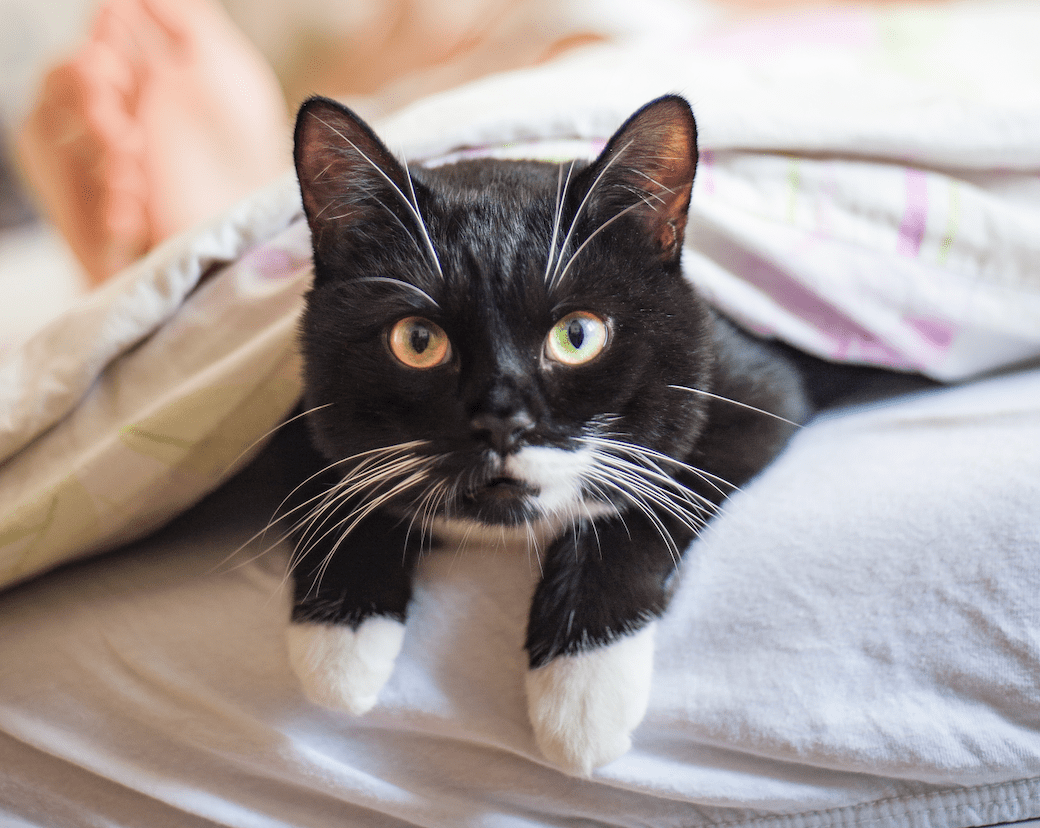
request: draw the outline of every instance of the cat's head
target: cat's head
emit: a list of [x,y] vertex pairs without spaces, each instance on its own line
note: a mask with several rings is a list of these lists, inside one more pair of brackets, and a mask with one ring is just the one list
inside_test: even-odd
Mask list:
[[318,448],[356,482],[358,495],[413,516],[459,518],[506,525],[547,517],[580,518],[624,501],[603,458],[628,443],[678,458],[687,455],[704,423],[703,402],[670,386],[704,386],[711,362],[709,313],[681,275],[679,261],[697,156],[695,121],[685,100],[671,95],[648,104],[622,125],[595,161],[559,163],[482,160],[408,170],[352,112],[327,99],[311,99],[300,110],[295,133],[295,161],[313,241],[315,278],[302,323],[306,400]]

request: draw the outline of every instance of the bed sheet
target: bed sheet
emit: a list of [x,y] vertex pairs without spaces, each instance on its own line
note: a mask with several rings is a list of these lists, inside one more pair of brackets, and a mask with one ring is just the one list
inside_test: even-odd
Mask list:
[[[684,256],[684,271],[711,301],[749,328],[832,359],[865,362],[957,381],[1040,357],[1040,177],[1040,68],[1033,45],[1040,21],[1023,2],[963,3],[901,16],[870,11],[799,18],[761,49],[762,32],[745,31],[732,42],[637,42],[592,48],[547,66],[496,76],[418,103],[378,126],[381,134],[412,163],[434,163],[447,157],[502,154],[541,157],[592,154],[632,110],[653,96],[676,89],[690,95],[699,120],[701,156]],[[213,489],[292,405],[300,389],[292,336],[308,274],[308,244],[295,183],[288,177],[208,226],[168,242],[24,347],[0,358],[0,455],[5,465],[0,494],[0,584],[28,577],[62,561],[131,540],[154,528]],[[968,86],[958,68],[968,47],[981,67]]]
[[730,501],[722,518],[691,548],[673,605],[660,625],[652,701],[629,754],[584,781],[563,776],[540,758],[527,722],[523,696],[525,607],[538,566],[523,549],[449,548],[424,559],[402,655],[376,709],[359,719],[307,704],[291,674],[282,640],[288,612],[284,548],[239,547],[275,508],[270,456],[156,537],[123,552],[52,573],[0,597],[0,813],[13,825],[286,826],[702,826],[922,826],[960,828],[1040,817],[1040,514],[1040,369],[827,416],[801,432],[779,462]]

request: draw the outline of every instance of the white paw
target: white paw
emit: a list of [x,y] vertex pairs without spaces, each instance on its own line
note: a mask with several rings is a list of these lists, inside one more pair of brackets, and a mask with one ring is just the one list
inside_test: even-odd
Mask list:
[[644,628],[604,646],[574,655],[560,656],[543,667],[529,671],[526,682],[529,714],[537,742],[544,756],[569,774],[588,776],[594,768],[607,764],[623,755],[631,746],[631,733],[645,715],[649,698],[653,661],[655,622]]
[[367,712],[375,705],[380,691],[389,677],[402,644],[405,627],[401,622],[376,615],[363,621],[356,631],[347,626],[312,623],[290,623],[286,633],[290,662],[303,687],[305,694],[311,701],[328,708],[345,710],[356,715]]

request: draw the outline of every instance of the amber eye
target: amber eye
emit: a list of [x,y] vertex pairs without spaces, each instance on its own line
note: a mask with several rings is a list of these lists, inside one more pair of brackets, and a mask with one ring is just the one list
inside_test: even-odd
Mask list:
[[601,353],[606,346],[608,337],[608,325],[602,318],[590,312],[578,311],[567,315],[558,321],[549,332],[545,345],[546,353],[550,359],[568,366],[577,366],[589,362]]
[[420,317],[407,317],[394,324],[389,333],[388,340],[390,350],[397,359],[408,367],[420,369],[431,368],[447,363],[451,356],[450,342],[444,331],[435,323]]

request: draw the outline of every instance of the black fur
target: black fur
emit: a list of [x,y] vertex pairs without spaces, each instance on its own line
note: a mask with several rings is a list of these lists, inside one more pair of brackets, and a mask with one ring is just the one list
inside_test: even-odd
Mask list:
[[[589,434],[610,435],[693,467],[658,459],[642,465],[683,507],[651,504],[648,514],[617,490],[601,487],[587,496],[611,504],[614,512],[593,518],[576,513],[545,553],[542,579],[533,598],[526,644],[532,666],[613,640],[662,613],[679,556],[732,487],[742,485],[775,457],[811,408],[796,366],[781,349],[754,340],[711,311],[681,275],[679,260],[697,155],[695,123],[686,101],[670,96],[648,104],[620,128],[598,160],[571,166],[536,162],[474,161],[408,172],[358,118],[336,103],[316,97],[302,107],[296,127],[296,163],[314,243],[315,279],[302,324],[306,400],[318,464],[336,464],[304,488],[299,503],[318,497],[337,481],[376,462],[369,452],[418,440],[413,466],[348,496],[300,528],[293,619],[356,625],[376,614],[404,620],[411,580],[434,500],[423,499],[439,481],[450,496],[436,502],[437,516],[502,526],[536,520],[530,484],[503,474],[503,459],[530,445],[575,450]],[[574,311],[591,311],[608,321],[608,346],[589,363],[571,368],[546,358],[546,335],[559,319]],[[409,368],[392,355],[387,334],[394,322],[415,315],[436,324],[450,339],[451,357],[435,368]],[[773,412],[783,420],[743,408],[719,397]],[[394,490],[420,468],[423,482]]]

